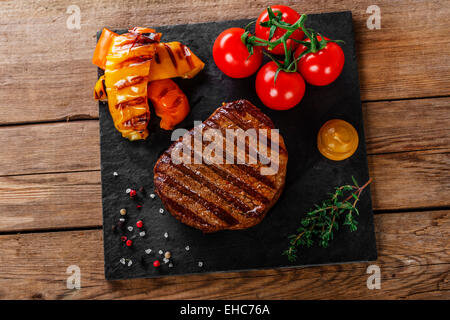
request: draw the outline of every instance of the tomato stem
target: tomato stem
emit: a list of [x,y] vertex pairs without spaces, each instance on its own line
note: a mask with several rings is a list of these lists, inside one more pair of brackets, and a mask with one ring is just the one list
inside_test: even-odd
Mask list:
[[[314,53],[324,48],[328,42],[334,42],[338,43],[344,41],[338,40],[328,40],[320,34],[310,28],[305,27],[305,23],[307,18],[307,14],[303,14],[296,22],[292,24],[282,21],[282,15],[281,11],[277,10],[274,12],[270,6],[267,9],[269,20],[260,23],[261,26],[270,28],[270,32],[268,40],[262,39],[250,34],[249,29],[256,21],[252,21],[245,27],[245,31],[241,37],[242,42],[245,44],[249,52],[249,58],[254,52],[253,46],[262,46],[267,47],[269,51],[274,49],[278,45],[283,44],[285,57],[283,63],[281,61],[268,52],[264,51],[262,52],[278,65],[277,76],[280,71],[291,72],[297,72],[298,61],[304,56],[309,53]],[[306,37],[309,41],[303,41],[295,39],[290,40],[303,45],[307,48],[296,58],[295,58],[291,48],[288,48],[287,41],[293,33],[300,29],[303,31]],[[277,27],[287,31],[281,37],[276,40],[271,40]],[[317,37],[320,36],[320,41]],[[276,81],[276,76],[274,80]]]

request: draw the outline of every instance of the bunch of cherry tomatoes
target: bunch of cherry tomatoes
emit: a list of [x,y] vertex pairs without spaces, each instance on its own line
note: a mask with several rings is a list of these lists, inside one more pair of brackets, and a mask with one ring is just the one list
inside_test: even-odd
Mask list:
[[[234,78],[243,78],[248,77],[258,71],[255,86],[257,95],[267,107],[277,110],[287,110],[297,105],[303,98],[305,91],[305,81],[311,85],[324,86],[333,82],[340,74],[344,65],[344,54],[337,41],[331,40],[304,26],[305,15],[301,15],[290,7],[281,5],[275,5],[268,8],[261,13],[256,21],[254,36],[249,33],[248,28],[231,28],[224,31],[216,38],[213,48],[213,58],[218,68],[228,76]],[[264,54],[272,59],[260,69]]]

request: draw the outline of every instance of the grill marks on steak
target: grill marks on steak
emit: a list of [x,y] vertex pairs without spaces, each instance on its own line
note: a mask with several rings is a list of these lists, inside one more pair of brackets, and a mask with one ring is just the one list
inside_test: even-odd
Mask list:
[[[210,118],[214,118],[221,115],[231,120],[235,127],[241,128],[245,130],[255,128],[255,119],[256,121],[257,129],[272,129],[275,127],[269,117],[264,114],[258,109],[252,105],[253,108],[247,108],[243,107],[244,104],[238,102],[235,106],[231,103],[224,106],[216,111]],[[284,144],[279,145],[280,153],[287,154]],[[271,145],[270,134],[269,130],[268,139],[268,144]],[[231,109],[235,112],[230,112]]]
[[172,162],[173,167],[186,176],[188,176],[197,182],[197,183],[202,184],[210,191],[216,194],[220,197],[226,201],[236,209],[242,212],[247,212],[251,210],[251,208],[238,198],[230,196],[230,194],[226,192],[222,189],[218,187],[215,183],[203,178],[203,176],[199,174],[199,171],[196,171],[182,163],[180,164],[173,164]]
[[[197,154],[204,161],[200,164],[195,164],[193,159],[198,151],[193,149],[193,145],[185,145],[190,151],[191,163],[174,163],[171,158],[172,151],[180,151],[184,145],[181,139],[173,144],[160,158],[157,162],[154,169],[155,189],[169,212],[182,222],[205,232],[213,232],[224,229],[242,229],[250,227],[259,223],[268,211],[278,199],[284,186],[287,161],[287,152],[281,135],[279,141],[279,172],[270,176],[261,175],[260,168],[264,165],[259,161],[255,164],[225,164],[225,153],[223,164],[207,163],[203,151],[207,146],[207,142],[202,143],[202,154]],[[267,129],[269,152],[271,134],[270,129],[274,128],[272,121],[257,108],[247,101],[239,100],[225,105],[217,109],[202,125],[205,131],[209,128],[220,129],[225,138],[225,129]],[[191,136],[191,143],[194,143],[194,130],[187,133]],[[249,150],[248,140],[245,144],[246,156]],[[237,153],[237,146],[232,153],[234,157]],[[226,150],[224,145],[224,152],[232,150]]]
[[[198,199],[198,195],[202,195],[221,207],[237,221],[230,219],[221,211],[213,210],[211,215],[206,212],[203,217],[208,221],[214,224],[218,219],[220,223],[224,223],[230,226],[236,224],[241,220],[243,220],[242,213],[249,212],[248,217],[258,213],[253,209],[261,206],[269,201],[269,200],[248,186],[244,181],[230,173],[225,172],[223,169],[214,165],[198,164],[196,165],[174,164],[171,160],[170,154],[165,153],[159,160],[159,170],[162,177],[170,176],[169,187],[178,193],[186,195],[190,200],[200,204],[210,210],[211,206]],[[174,180],[186,187],[182,189],[170,183]],[[160,179],[156,179],[154,185],[165,182]],[[199,213],[203,213],[202,208]],[[246,189],[246,192],[241,191]],[[262,201],[255,200],[262,199]]]
[[[239,125],[231,119],[236,118],[231,116],[231,113],[227,112],[223,112],[223,108],[219,108],[212,116],[205,120],[203,124],[205,128],[218,129],[221,131],[223,136],[226,136],[226,129],[240,129],[247,130],[253,128],[246,125]],[[265,184],[273,188],[276,188],[272,180],[273,176],[261,175],[260,168],[265,165],[253,158],[256,163],[251,166],[246,164],[240,167],[240,169],[251,175]],[[250,150],[252,150],[256,156],[264,159],[264,163],[270,163],[271,149],[267,149],[267,156],[261,153],[255,148],[253,146],[257,146],[258,141],[252,138],[252,146],[249,145],[249,141],[245,138],[245,150],[243,150],[247,160],[250,155]],[[267,130],[266,138],[269,147],[272,144],[270,130]],[[238,147],[236,144],[232,153],[232,156],[235,160],[238,153]],[[278,153],[287,156],[287,153],[285,149],[279,148]],[[253,129],[268,129],[267,127],[261,126]],[[224,146],[225,153],[229,153]],[[250,119],[247,121],[255,121],[254,119]]]
[[180,213],[180,217],[179,218],[183,223],[190,224],[195,227],[199,229],[203,228],[208,229],[212,227],[212,225],[207,222],[195,213],[190,210],[184,206],[179,204],[177,201],[173,200],[170,198],[162,195],[161,198],[164,202],[168,208],[172,208],[172,210],[175,210]]
[[224,222],[229,225],[233,225],[239,222],[235,219],[225,210],[221,207],[209,201],[201,196],[201,191],[202,187],[200,185],[194,192],[192,186],[188,187],[184,186],[173,179],[171,176],[166,175],[163,177],[157,177],[160,181],[167,184],[172,188],[176,190],[181,194],[185,195],[194,201],[198,203],[209,211],[213,213],[216,217]]

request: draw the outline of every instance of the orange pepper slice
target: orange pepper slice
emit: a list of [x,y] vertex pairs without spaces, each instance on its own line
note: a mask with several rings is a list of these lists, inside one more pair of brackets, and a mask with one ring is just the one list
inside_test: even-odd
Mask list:
[[147,92],[149,98],[153,105],[157,116],[161,117],[160,128],[167,130],[171,130],[187,116],[190,110],[189,103],[187,97],[173,80],[169,79],[165,79],[163,80],[157,80],[149,82]]
[[97,43],[92,60],[93,64],[97,65],[100,68],[104,70],[105,69],[106,61],[106,57],[111,46],[113,38],[118,35],[106,28],[104,28],[100,37]]

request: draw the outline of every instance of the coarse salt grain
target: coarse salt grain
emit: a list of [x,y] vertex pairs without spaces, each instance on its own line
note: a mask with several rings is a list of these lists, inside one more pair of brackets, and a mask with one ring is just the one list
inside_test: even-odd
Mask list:
[[120,261],[121,264],[125,264],[125,258],[121,258]]
[[199,261],[198,264],[199,267],[202,267],[203,266],[203,262],[201,261]]
[[170,262],[168,265],[169,268],[172,268],[173,266],[172,262],[171,264]]
[[159,213],[162,213],[160,214],[164,213],[164,209],[162,208],[160,208],[159,211]]
[[190,249],[189,245],[188,247],[187,245],[185,248],[186,251],[189,251]]
[[129,260],[128,263],[129,268],[132,264],[132,260]]
[[129,188],[128,189],[127,187],[126,192],[128,195],[131,191],[131,189]]
[[113,176],[118,176],[118,173],[117,172],[113,172]]
[[151,199],[154,199],[155,198],[155,194],[151,193],[150,196]]
[[167,264],[170,260],[166,258],[163,258],[164,263],[166,263]]
[[161,255],[164,253],[163,250],[159,250],[158,253]]
[[132,226],[128,226],[127,230],[128,228],[128,231],[131,231],[129,232],[133,231],[133,227]]
[[144,232],[146,231],[142,231],[138,234],[142,237],[144,237],[146,233]]
[[147,254],[149,254],[153,251],[150,249],[146,249],[145,252]]
[[165,238],[168,238],[169,236],[167,232],[165,232],[164,235]]

